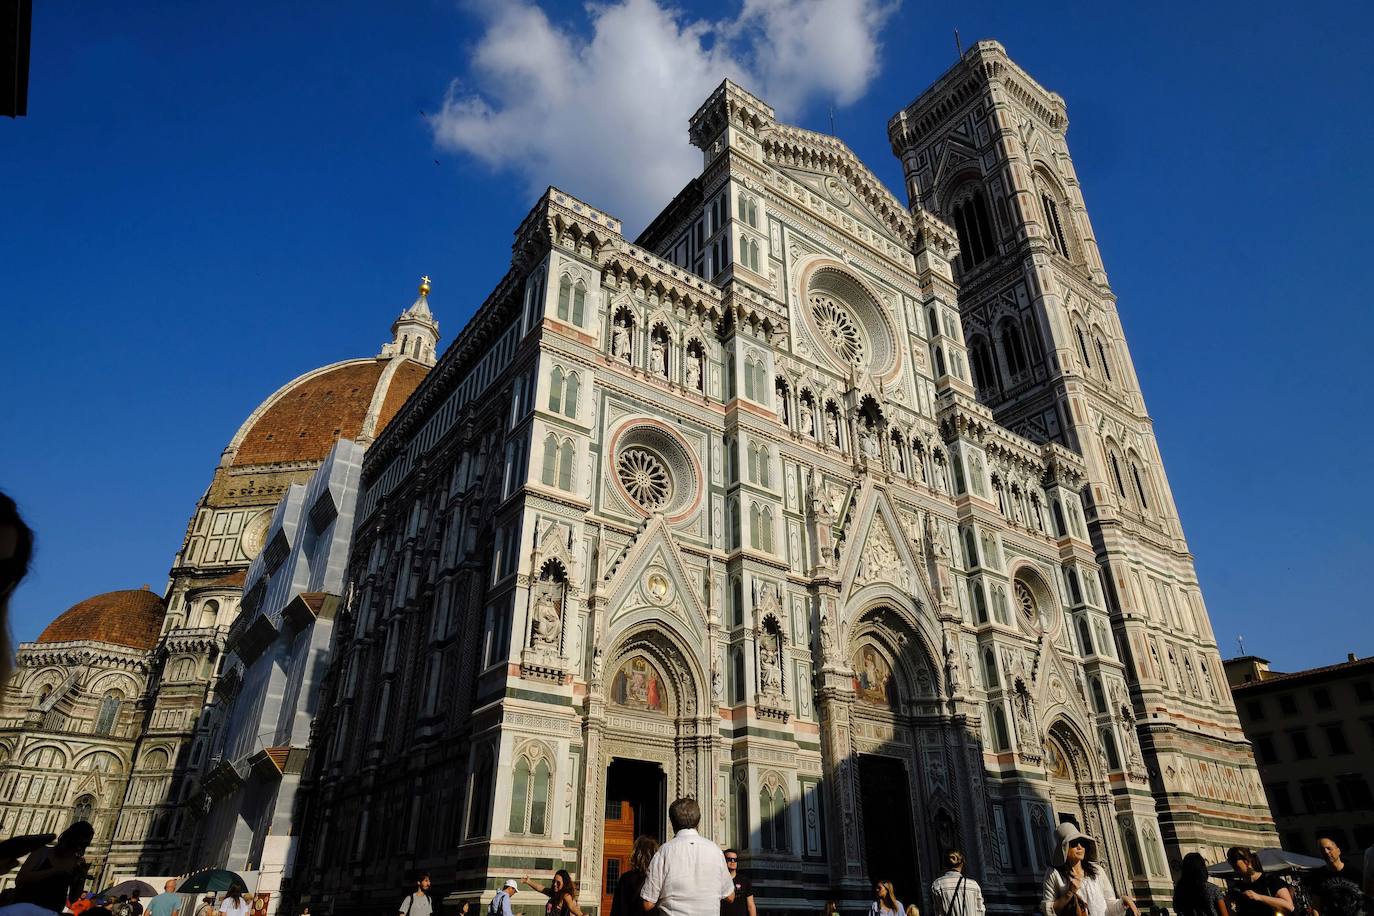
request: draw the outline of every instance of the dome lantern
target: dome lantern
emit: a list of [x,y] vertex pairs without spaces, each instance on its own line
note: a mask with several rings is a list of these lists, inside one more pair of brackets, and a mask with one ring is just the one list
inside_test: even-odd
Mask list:
[[408,357],[431,367],[436,361],[436,347],[439,335],[439,326],[430,310],[427,298],[431,288],[430,277],[423,276],[418,289],[418,298],[396,318],[391,327],[392,341],[384,345],[380,355],[384,357]]

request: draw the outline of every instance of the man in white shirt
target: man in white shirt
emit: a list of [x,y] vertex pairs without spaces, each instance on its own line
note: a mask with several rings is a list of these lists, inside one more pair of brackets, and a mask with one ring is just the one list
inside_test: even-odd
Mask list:
[[693,798],[681,798],[671,804],[668,817],[676,835],[658,850],[651,863],[641,892],[645,912],[658,908],[663,916],[720,916],[720,900],[733,901],[735,888],[720,848],[699,835],[696,829],[701,815],[698,803]]

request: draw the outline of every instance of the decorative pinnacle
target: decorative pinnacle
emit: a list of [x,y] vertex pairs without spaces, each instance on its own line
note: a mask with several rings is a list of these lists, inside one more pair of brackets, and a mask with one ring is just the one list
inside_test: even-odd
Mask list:
[[419,294],[423,297],[427,296],[431,288],[430,276],[422,276],[419,288]]

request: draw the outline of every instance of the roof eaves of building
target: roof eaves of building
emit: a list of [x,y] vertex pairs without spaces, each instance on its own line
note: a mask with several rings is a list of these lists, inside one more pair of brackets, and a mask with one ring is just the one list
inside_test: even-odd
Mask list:
[[1374,655],[1364,658],[1295,672],[1285,673],[1271,672],[1269,676],[1260,680],[1247,682],[1231,687],[1232,693],[1254,692],[1258,689],[1279,686],[1291,686],[1300,681],[1325,678],[1330,676],[1355,672],[1362,668],[1368,668],[1374,673]]

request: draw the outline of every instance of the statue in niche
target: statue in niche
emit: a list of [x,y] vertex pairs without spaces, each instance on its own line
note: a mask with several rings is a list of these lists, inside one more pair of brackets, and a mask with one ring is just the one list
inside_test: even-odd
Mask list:
[[701,357],[694,353],[689,352],[686,364],[686,384],[689,389],[700,391],[702,390],[702,380]]
[[614,322],[612,344],[612,355],[627,363],[631,362],[631,344],[629,330],[620,320]]
[[840,435],[838,419],[834,412],[828,410],[825,415],[825,421],[827,440],[834,447],[840,447]]
[[600,683],[604,673],[604,656],[602,651],[599,647],[595,649],[592,661],[591,674],[591,679],[593,683]]
[[651,344],[650,357],[650,369],[663,377],[668,377],[668,359],[666,342],[659,336],[654,334]]
[[1038,745],[1035,736],[1035,727],[1034,723],[1035,715],[1034,702],[1024,682],[1018,678],[1013,695],[1013,704],[1015,715],[1018,741],[1023,748],[1032,748]]
[[723,689],[722,676],[718,659],[714,659],[712,664],[711,677],[712,698],[718,703],[723,698]]
[[961,661],[959,655],[953,647],[946,641],[944,652],[946,675],[948,692],[951,697],[956,695],[962,690],[962,679],[960,671]]
[[541,591],[536,600],[532,617],[532,638],[531,643],[533,647],[556,650],[558,646],[561,612],[558,606],[558,601],[552,591],[546,589]]
[[949,489],[946,473],[946,467],[943,461],[937,459],[933,461],[934,471],[934,485],[936,490],[943,493],[948,493]]
[[864,424],[861,428],[860,435],[860,446],[863,457],[870,460],[876,460],[879,456],[879,447],[876,435],[872,426],[868,424]]
[[777,648],[773,643],[775,637],[770,634],[766,634],[764,642],[759,651],[759,677],[761,692],[768,694],[780,694],[782,689],[780,666]]
[[814,407],[806,401],[800,402],[802,432],[808,437],[814,439],[816,435],[816,430],[814,414]]

